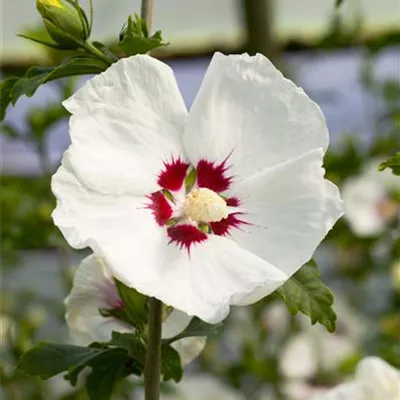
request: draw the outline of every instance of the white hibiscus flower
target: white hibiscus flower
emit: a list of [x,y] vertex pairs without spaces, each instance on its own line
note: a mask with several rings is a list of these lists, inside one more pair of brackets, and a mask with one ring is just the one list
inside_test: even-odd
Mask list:
[[389,223],[396,218],[400,218],[400,203],[391,197],[391,193],[400,190],[400,178],[392,174],[389,169],[379,172],[378,167],[381,161],[376,159],[367,164],[359,176],[351,177],[344,182],[342,189],[342,195],[346,212],[345,216],[353,232],[359,236],[373,236],[378,235],[386,229]]
[[342,384],[320,396],[313,397],[313,400],[398,400],[400,397],[400,372],[385,361],[377,357],[367,357],[358,364],[354,380]]
[[230,306],[251,304],[275,290],[311,257],[320,242],[342,213],[342,205],[337,187],[323,177],[322,159],[328,144],[328,131],[321,110],[303,91],[288,80],[263,56],[234,55],[227,56],[217,53],[213,58],[192,108],[187,112],[172,71],[167,65],[149,56],[141,55],[120,60],[103,73],[90,80],[63,105],[73,114],[70,121],[71,145],[64,155],[62,165],[53,177],[52,188],[58,201],[52,217],[70,244],[76,248],[90,247],[107,262],[114,276],[126,284],[173,307],[214,324],[227,316]]
[[[123,309],[124,305],[119,295],[111,273],[101,258],[94,255],[90,255],[82,261],[76,272],[71,292],[65,301],[66,307],[66,317],[71,339],[76,345],[87,345],[95,341],[105,342],[111,340],[112,331],[124,333],[133,332],[132,326],[113,316],[104,316],[104,311]],[[182,363],[188,363],[198,356],[205,346],[206,337],[189,337],[177,341],[172,344],[180,354]],[[192,318],[180,311],[174,309],[163,322],[162,333],[163,338],[171,338],[184,330]]]

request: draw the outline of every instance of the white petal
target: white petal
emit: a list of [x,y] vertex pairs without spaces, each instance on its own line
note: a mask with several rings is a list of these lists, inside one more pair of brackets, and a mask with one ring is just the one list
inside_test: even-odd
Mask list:
[[193,317],[192,317],[181,311],[174,309],[168,317],[164,321],[162,327],[162,337],[165,339],[171,338],[182,332],[189,324]]
[[163,162],[182,155],[181,146],[181,137],[186,118],[187,112],[178,88],[172,71],[167,65],[148,56],[139,55],[118,61],[103,73],[91,79],[73,96],[64,102],[65,107],[73,114],[70,123],[70,132],[72,144],[69,150],[73,168],[80,180],[92,189],[100,192],[117,194],[121,193],[148,194],[156,188],[157,175],[163,167]]
[[199,356],[199,355],[203,350],[205,346],[207,341],[207,337],[189,337],[178,340],[171,345],[178,351],[180,356],[182,364],[184,365],[189,363]]
[[[53,213],[54,222],[60,229],[71,246],[78,248],[90,246],[97,255],[101,256],[109,263],[122,258],[125,266],[134,280],[151,280],[160,267],[158,262],[159,258],[157,249],[160,243],[164,245],[167,239],[165,231],[157,225],[151,213],[146,207],[147,199],[127,196],[120,196],[102,195],[87,188],[80,182],[72,171],[67,151],[61,166],[53,177],[52,184],[52,189],[57,197],[57,206]],[[141,261],[148,267],[146,269],[140,266]]]
[[245,250],[231,241],[222,237],[213,235],[209,237],[203,248],[199,247],[193,250],[193,258],[191,261],[191,275],[194,288],[199,297],[212,304],[218,305],[220,308],[225,302],[226,306],[219,311],[225,310],[227,316],[229,304],[237,304],[250,293],[258,287],[262,286],[268,289],[268,294],[272,292],[286,280],[287,276],[270,264],[253,254]]
[[[172,343],[172,345],[178,352],[181,358],[181,362],[185,365],[195,359],[203,350],[206,344],[207,338],[205,337],[190,337],[178,340]],[[165,319],[162,325],[162,336],[164,339],[171,338],[182,332],[189,324],[192,317],[178,310],[173,310],[171,314]]]
[[[264,259],[290,276],[299,268],[312,257],[316,248],[336,221],[342,214],[342,205],[337,187],[323,178],[324,171],[322,167],[322,150],[314,150],[295,159],[263,171],[240,183],[237,187],[237,195],[241,202],[241,207],[246,213],[241,217],[251,225],[244,225],[231,231],[231,237],[243,247]],[[250,296],[244,299],[241,304],[249,304],[265,296],[264,288],[260,288]]]
[[361,384],[365,391],[370,396],[371,400],[385,399],[386,400],[398,400],[400,392],[400,371],[393,367],[383,360],[377,357],[367,357],[358,364],[356,372],[356,379]]
[[[172,243],[169,245],[166,234],[164,248],[156,245],[157,250],[153,258],[147,254],[150,250],[140,253],[131,249],[128,243],[122,240],[118,243],[121,247],[121,251],[110,252],[107,260],[115,276],[129,286],[134,287],[144,294],[158,298],[167,304],[190,315],[195,315],[210,323],[216,323],[224,319],[229,311],[229,305],[238,301],[259,286],[268,285],[271,292],[281,285],[286,279],[286,275],[258,257],[241,248],[233,242],[225,238],[213,235],[208,236],[207,240],[191,247],[190,254]],[[158,267],[158,274],[152,280],[138,279],[139,275],[136,270],[154,270]]]
[[243,177],[250,176],[256,172],[283,162],[307,152],[312,149],[321,148],[325,150],[328,144],[328,133],[324,117],[318,105],[311,101],[301,88],[296,87],[290,80],[284,78],[268,59],[258,53],[254,58],[246,54],[225,56],[217,52],[212,60],[189,115],[184,137],[185,149],[190,160],[195,164],[203,158],[213,161],[221,162],[229,156],[228,164],[233,166],[230,171],[239,182]]
[[66,318],[70,333],[71,340],[76,344],[81,345],[87,345],[94,341],[107,341],[111,339],[111,335],[113,331],[124,332],[131,332],[132,328],[128,325],[112,317],[104,317],[100,314],[99,309],[111,309],[120,300],[111,275],[103,263],[98,257],[91,255],[83,260],[76,272],[71,292],[65,301],[66,307]]

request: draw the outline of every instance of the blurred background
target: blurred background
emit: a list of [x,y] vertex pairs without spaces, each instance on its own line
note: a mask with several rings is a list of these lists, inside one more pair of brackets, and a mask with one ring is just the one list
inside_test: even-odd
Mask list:
[[[301,0],[191,0],[154,1],[153,28],[163,31],[163,38],[171,44],[154,54],[173,67],[187,107],[192,103],[214,51],[262,53],[270,57],[279,68],[306,91],[323,109],[331,134],[331,145],[325,160],[327,176],[341,188],[347,213],[328,236],[315,256],[324,280],[335,292],[338,323],[337,333],[329,334],[321,326],[311,326],[308,319],[290,316],[281,300],[271,296],[250,307],[235,309],[226,322],[222,333],[209,341],[201,357],[187,367],[190,375],[184,386],[189,388],[193,381],[215,388],[215,399],[284,400],[306,400],[351,376],[359,359],[370,354],[377,355],[400,368],[400,238],[399,234],[400,184],[387,170],[379,174],[375,169],[380,162],[400,149],[400,3],[396,0]],[[1,129],[1,215],[0,398],[14,400],[61,400],[86,398],[80,389],[72,389],[59,377],[43,382],[15,372],[15,364],[21,354],[39,340],[68,341],[63,300],[69,292],[75,268],[87,253],[72,251],[52,223],[51,214],[55,201],[50,191],[50,178],[69,142],[66,110],[61,107],[61,100],[70,96],[85,80],[69,78],[42,86],[32,98],[22,97],[14,107],[10,106]],[[1,0],[1,78],[24,74],[31,65],[52,65],[66,57],[65,52],[53,50],[18,37],[16,33],[45,34],[33,0]],[[94,0],[94,28],[92,39],[112,43],[117,41],[120,30],[128,15],[140,10],[140,1]],[[114,399],[134,399],[133,382],[124,382]]]

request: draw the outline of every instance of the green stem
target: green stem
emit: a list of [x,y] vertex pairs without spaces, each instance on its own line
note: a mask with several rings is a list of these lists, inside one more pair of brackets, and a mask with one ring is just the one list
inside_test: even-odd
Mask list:
[[162,302],[155,298],[149,298],[148,337],[148,344],[144,371],[145,389],[145,400],[159,400],[160,396],[161,357],[161,342],[162,320]]
[[145,21],[149,36],[150,36],[151,32],[152,19],[153,1],[154,0],[142,0],[141,7],[141,18]]
[[84,42],[86,43],[79,43],[80,47],[84,49],[88,52],[92,54],[104,62],[109,66],[111,65],[113,61],[108,57],[105,55],[98,49],[94,46],[88,42]]

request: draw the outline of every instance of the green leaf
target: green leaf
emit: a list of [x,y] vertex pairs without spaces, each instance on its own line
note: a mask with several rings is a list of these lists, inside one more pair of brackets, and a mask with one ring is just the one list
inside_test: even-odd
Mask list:
[[22,356],[18,364],[17,368],[22,371],[30,375],[38,376],[43,379],[47,379],[51,377],[78,365],[85,365],[92,359],[98,356],[103,350],[78,346],[47,343],[40,343]]
[[0,116],[3,121],[7,107],[11,102],[14,106],[18,99],[23,95],[30,97],[35,93],[39,86],[47,82],[70,76],[93,74],[97,74],[103,72],[108,66],[100,60],[85,56],[76,56],[63,61],[61,64],[55,67],[33,67],[28,70],[24,77],[19,78],[13,77],[7,79],[1,82],[0,90],[1,92],[1,111]]
[[134,21],[130,15],[126,26],[121,32],[119,46],[127,56],[139,54],[144,54],[156,48],[168,45],[162,42],[162,36],[161,31],[157,31],[152,37],[148,37],[148,32],[144,20],[135,14],[135,19]]
[[223,325],[222,323],[214,324],[210,324],[203,321],[197,317],[194,317],[183,331],[175,336],[171,338],[162,340],[164,344],[167,345],[185,337],[210,336],[217,335],[221,330]]
[[338,8],[341,6],[344,1],[345,0],[335,0],[335,7]]
[[393,156],[389,158],[385,161],[380,164],[378,168],[379,171],[382,171],[388,168],[392,169],[392,173],[395,175],[399,176],[400,174],[400,152],[398,152]]
[[0,121],[3,121],[5,117],[6,110],[8,106],[11,102],[11,93],[13,88],[15,84],[20,78],[18,77],[10,77],[0,82]]
[[125,349],[135,362],[139,372],[143,370],[145,362],[146,352],[146,348],[144,343],[139,336],[132,333],[126,333],[112,332],[112,337],[111,341],[106,344],[120,348]]
[[115,348],[117,349],[109,349],[103,352],[88,364],[92,367],[92,371],[86,380],[86,390],[90,400],[109,400],[111,397],[115,383],[121,379],[127,376],[131,373],[131,365],[130,358],[124,350]]
[[133,288],[128,287],[118,280],[116,278],[115,281],[119,295],[123,301],[124,307],[124,312],[128,321],[136,328],[142,328],[147,323],[148,313],[147,306],[147,302],[148,298],[144,295],[138,292]]
[[43,45],[54,49],[61,50],[63,49],[63,47],[56,43],[54,43],[40,39],[41,38],[35,38],[35,37],[23,34],[17,34],[17,36]]
[[6,124],[4,123],[1,128],[1,133],[5,134],[6,135],[10,138],[15,139],[19,138],[21,135],[19,131],[13,126],[9,124]]
[[312,324],[319,323],[325,326],[329,332],[333,332],[336,327],[336,315],[332,307],[334,299],[333,292],[320,280],[320,273],[314,262],[307,263],[289,279],[282,287],[278,289],[278,293],[282,296],[290,313],[293,315],[300,311],[311,318]]
[[162,348],[162,357],[161,372],[163,376],[163,381],[173,380],[178,383],[182,378],[183,374],[183,370],[179,353],[171,346],[166,346]]

